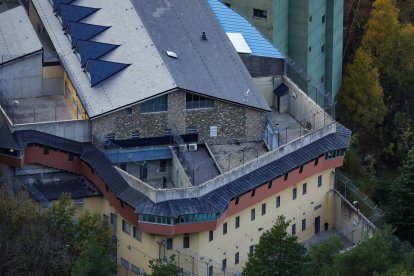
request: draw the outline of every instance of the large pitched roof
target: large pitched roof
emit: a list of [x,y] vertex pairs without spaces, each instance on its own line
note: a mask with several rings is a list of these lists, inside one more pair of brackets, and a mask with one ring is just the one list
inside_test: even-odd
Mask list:
[[0,65],[11,61],[21,57],[41,50],[42,46],[23,7],[17,7],[10,10],[0,13]]

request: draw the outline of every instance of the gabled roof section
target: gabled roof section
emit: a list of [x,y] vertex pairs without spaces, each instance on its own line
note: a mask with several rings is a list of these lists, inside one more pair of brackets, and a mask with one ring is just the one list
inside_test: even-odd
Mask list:
[[0,13],[0,65],[14,60],[19,58],[42,50],[42,46],[39,39],[36,34],[23,7],[17,7],[10,10]]
[[72,22],[77,22],[89,16],[99,10],[100,9],[88,7],[72,5],[68,4],[60,4],[58,7],[57,13],[60,18],[61,18],[61,22],[63,29],[67,29],[66,28],[69,22],[74,21]]
[[76,22],[69,22],[67,26],[66,33],[66,34],[70,36],[71,43],[72,45],[72,49],[76,47],[79,40],[87,40],[91,39],[104,31],[110,27],[108,26],[103,26],[84,23]]
[[129,66],[129,64],[127,64],[105,61],[99,60],[89,59],[86,65],[86,70],[89,74],[92,87],[111,77],[112,76],[117,73]]
[[75,1],[76,0],[53,0],[53,11],[57,11],[58,8],[60,4],[69,4]]
[[242,16],[225,5],[218,0],[207,0],[213,12],[217,18],[226,33],[241,33],[252,51],[252,55],[275,58],[283,58],[283,55],[276,49],[273,46],[257,29]]
[[76,48],[76,52],[78,52],[80,57],[81,66],[84,67],[89,59],[98,59],[116,48],[120,46],[118,45],[98,42],[88,41],[79,41]]
[[[249,73],[216,18],[208,4],[205,0],[171,0],[167,1],[161,0],[131,0],[138,15],[142,21],[145,28],[148,32],[177,86],[181,88],[208,96],[264,110],[269,110],[268,105],[259,91]],[[166,51],[177,53],[177,58],[173,58],[167,55]],[[244,96],[246,90],[251,90],[246,100]],[[207,39],[201,39],[204,32]]]

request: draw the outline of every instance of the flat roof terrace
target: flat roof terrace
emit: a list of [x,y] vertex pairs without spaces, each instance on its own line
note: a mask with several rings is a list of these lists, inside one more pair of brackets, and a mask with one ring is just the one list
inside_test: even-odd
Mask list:
[[72,114],[71,110],[65,99],[64,95],[51,95],[53,96],[48,96],[29,98],[23,98],[3,101],[2,106],[6,113],[14,124],[26,124],[44,122],[49,122],[71,120],[77,120],[76,114]]

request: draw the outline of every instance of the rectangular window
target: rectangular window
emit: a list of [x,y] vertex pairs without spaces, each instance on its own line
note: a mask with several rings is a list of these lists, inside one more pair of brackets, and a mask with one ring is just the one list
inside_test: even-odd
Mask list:
[[271,189],[272,187],[272,181],[269,181],[268,185],[268,189]]
[[115,133],[109,133],[107,134],[106,135],[106,139],[109,140],[114,140],[115,138]]
[[129,223],[124,220],[122,220],[122,228],[123,232],[129,235],[130,235],[131,231],[131,227],[130,223]]
[[235,201],[235,205],[238,205],[239,203],[239,197],[237,197]]
[[226,271],[227,262],[226,259],[223,259],[222,262],[222,271]]
[[167,238],[166,243],[166,249],[168,250],[172,250],[173,248],[173,238]]
[[263,203],[261,207],[261,214],[264,215],[266,214],[266,203]]
[[251,193],[251,197],[254,197],[255,195],[255,189],[253,189]]
[[302,190],[303,195],[307,194],[307,183],[304,183],[302,188],[303,192]]
[[127,116],[129,116],[133,115],[133,109],[131,108],[127,108],[124,110],[124,114]]
[[214,270],[213,266],[214,265],[210,265],[208,269],[208,276],[213,276],[213,271],[214,273],[213,268]]
[[253,10],[253,17],[264,18],[262,19],[267,19],[267,12],[266,10],[254,9]]
[[325,76],[324,73],[321,77],[321,82],[322,84],[325,80]]
[[167,128],[163,130],[163,136],[171,136],[172,134],[172,130]]
[[316,158],[314,162],[314,166],[317,166],[318,164],[318,162],[319,158]]
[[297,197],[297,188],[293,188],[292,194],[292,198],[294,201]]
[[296,235],[296,224],[292,224],[291,229],[291,231],[292,235]]
[[301,166],[299,170],[300,175],[303,171],[303,166]]
[[240,227],[240,218],[238,215],[235,219],[235,227],[236,229]]
[[302,219],[302,231],[305,231],[306,229],[306,219]]
[[210,126],[210,137],[217,137],[218,131],[217,126]]
[[139,137],[139,131],[131,131],[130,134],[132,139],[138,139]]
[[276,199],[276,208],[279,208],[280,206],[280,196],[277,196]]
[[142,237],[142,233],[140,229],[134,226],[133,229],[133,236],[136,240],[141,241]]
[[168,95],[164,95],[141,103],[141,113],[147,113],[158,112],[167,111],[168,107]]
[[318,176],[318,187],[321,187],[322,185],[322,175]]
[[316,206],[314,208],[315,211],[321,208],[321,204],[320,204]]
[[193,134],[197,133],[197,129],[194,127],[187,127],[186,133],[189,134]]
[[288,177],[288,173],[287,172],[284,176],[284,181],[287,181]]
[[211,108],[214,107],[214,101],[205,97],[204,97],[189,93],[187,93],[186,96],[186,108],[189,109]]
[[110,216],[110,224],[112,225],[116,225],[117,217],[115,214],[111,213]]
[[321,48],[321,52],[324,53],[325,49],[325,45],[322,45]]
[[130,265],[129,261],[125,260],[126,259],[121,258],[121,264],[124,268],[129,269],[130,269]]
[[214,232],[213,231],[209,231],[209,242],[212,241],[213,241],[214,237]]
[[167,162],[166,160],[160,160],[160,172],[166,172]]
[[49,153],[49,148],[48,147],[44,147],[44,155],[48,155]]
[[323,15],[322,18],[322,23],[325,23],[326,19],[326,15]]
[[190,246],[190,239],[188,235],[185,235],[183,238],[183,248],[189,248]]
[[74,157],[73,153],[68,153],[68,161],[73,161],[74,159]]
[[236,266],[239,262],[239,252],[236,252],[235,255],[235,264]]
[[253,256],[254,252],[254,245],[250,245],[249,250],[249,256]]
[[226,221],[223,225],[223,235],[227,234],[227,223]]
[[132,264],[131,265],[131,271],[135,273],[137,275],[142,275],[141,273],[141,269],[138,267]]
[[251,209],[251,221],[255,220],[255,209]]

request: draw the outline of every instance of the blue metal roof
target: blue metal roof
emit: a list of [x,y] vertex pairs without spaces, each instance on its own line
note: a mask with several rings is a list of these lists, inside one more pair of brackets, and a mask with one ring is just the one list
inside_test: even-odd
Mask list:
[[61,4],[69,4],[75,1],[76,0],[53,0],[53,11],[56,11],[58,8],[60,3]]
[[58,11],[58,15],[61,17],[62,21],[62,26],[65,30],[67,26],[70,21],[72,21],[77,22],[87,17],[92,14],[99,10],[96,8],[92,8],[88,7],[80,6],[65,4],[59,4]]
[[252,51],[252,55],[275,58],[283,58],[283,56],[256,28],[243,17],[222,3],[218,0],[207,0],[210,6],[225,32],[228,33],[241,33]]
[[172,159],[172,155],[170,149],[167,147],[159,147],[155,148],[134,149],[126,150],[128,149],[123,149],[106,152],[106,156],[112,163],[117,164],[119,163],[136,162],[154,160]]
[[76,47],[77,44],[79,40],[88,40],[109,28],[108,26],[102,26],[83,23],[73,22],[69,22],[67,26],[67,34],[70,35],[71,39],[72,48]]
[[91,85],[92,87],[105,80],[129,66],[129,64],[126,64],[106,61],[91,59],[89,59],[87,63],[88,71],[90,75],[91,81]]
[[98,59],[113,50],[119,46],[119,45],[110,44],[97,42],[89,41],[81,41],[83,40],[79,41],[77,47],[77,51],[79,52],[81,60],[81,66],[84,67],[89,59]]

